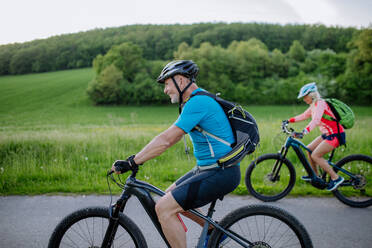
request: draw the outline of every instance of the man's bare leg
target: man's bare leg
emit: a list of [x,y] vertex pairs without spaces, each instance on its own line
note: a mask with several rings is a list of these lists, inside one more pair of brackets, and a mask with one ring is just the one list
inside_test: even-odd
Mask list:
[[183,211],[182,207],[178,204],[170,192],[167,193],[159,199],[155,207],[156,212],[163,231],[168,241],[172,248],[186,248],[186,234],[180,221],[178,218],[177,214]]

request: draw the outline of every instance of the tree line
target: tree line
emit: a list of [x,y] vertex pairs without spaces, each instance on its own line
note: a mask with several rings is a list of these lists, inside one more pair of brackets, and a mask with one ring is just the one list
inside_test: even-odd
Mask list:
[[[303,84],[315,81],[324,97],[334,97],[351,104],[372,105],[372,29],[365,29],[355,33],[347,46],[348,51],[337,52],[329,48],[323,49],[315,48],[308,51],[299,39],[293,41],[285,53],[276,47],[272,50],[260,39],[255,38],[239,41],[234,40],[225,46],[208,42],[202,42],[198,47],[185,42],[180,43],[173,53],[172,59],[192,59],[198,64],[200,71],[196,81],[198,85],[214,93],[220,92],[224,98],[244,104],[291,104],[296,102],[296,95]],[[162,86],[157,84],[155,80],[163,67],[170,60],[146,60],[144,49],[140,45],[130,42],[125,42],[121,44],[113,46],[106,54],[97,56],[93,61],[93,65],[96,75],[89,85],[87,92],[95,104],[160,104],[169,102],[168,97],[164,95]]]
[[47,39],[35,40],[30,42],[0,45],[0,75],[33,73],[87,67],[92,66],[93,59],[100,54],[106,54],[113,46],[128,42],[138,45],[142,52],[142,57],[148,61],[173,59],[173,52],[177,50],[181,43],[185,43],[192,48],[196,49],[206,42],[213,46],[219,46],[226,49],[233,41],[247,41],[253,38],[260,40],[270,51],[277,49],[284,53],[288,51],[294,40],[300,41],[305,50],[310,51],[316,49],[330,49],[337,53],[350,51],[347,45],[358,30],[354,28],[328,27],[321,25],[290,25],[247,23],[199,23],[201,24],[181,25],[132,25],[115,28],[95,29],[90,31],[56,36]]

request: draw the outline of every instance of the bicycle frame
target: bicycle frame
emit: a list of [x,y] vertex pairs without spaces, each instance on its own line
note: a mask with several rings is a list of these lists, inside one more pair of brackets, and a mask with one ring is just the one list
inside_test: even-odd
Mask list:
[[[134,194],[138,199],[155,226],[157,230],[168,247],[171,247],[168,242],[163,232],[155,210],[155,202],[150,193],[153,193],[160,196],[165,195],[165,192],[146,182],[136,179],[135,176],[136,172],[132,172],[132,175],[127,178],[124,189],[120,197],[115,204],[112,205],[110,209],[110,221],[101,247],[111,247],[112,242],[114,239],[118,225],[118,220],[119,212],[123,212],[129,198]],[[209,225],[213,225],[216,229],[221,231],[244,247],[251,247],[253,244],[241,236],[230,230],[227,230],[222,227],[211,218],[214,211],[214,208],[216,201],[213,201],[210,206],[207,215],[205,216],[197,211],[192,209],[187,211],[205,220],[206,221],[204,226],[198,243],[197,248],[202,248],[206,237]],[[245,245],[249,243],[249,246]]]
[[[312,151],[300,141],[290,136],[289,135],[285,143],[280,152],[284,159],[290,147],[292,147],[305,169],[309,176],[314,177],[313,178],[317,176],[308,161],[303,151],[303,149],[307,150],[310,154]],[[355,179],[356,179],[355,176],[346,170],[337,166],[331,161],[333,157],[334,153],[335,150],[333,150],[329,159],[327,163],[337,170],[341,171],[346,174]],[[279,171],[281,166],[281,165],[282,161],[279,166]],[[276,167],[275,165],[274,168]]]

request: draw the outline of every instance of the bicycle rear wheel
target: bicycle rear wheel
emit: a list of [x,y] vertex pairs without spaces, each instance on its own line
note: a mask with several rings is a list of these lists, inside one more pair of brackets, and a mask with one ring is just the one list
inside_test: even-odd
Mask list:
[[[100,248],[109,222],[109,209],[104,207],[89,207],[77,211],[65,217],[56,227],[49,241],[48,248],[79,247]],[[147,245],[142,233],[136,225],[127,217],[123,214],[120,214],[119,219],[119,225],[113,242],[112,247],[128,247],[147,248]]]
[[372,157],[364,155],[359,154],[355,154],[342,158],[336,165],[337,167],[342,168],[353,174],[357,178],[353,178],[339,170],[335,169],[335,170],[340,176],[344,177],[345,180],[333,193],[341,202],[352,207],[364,208],[372,205]]
[[[245,179],[245,183],[248,190],[254,197],[263,201],[275,201],[280,199],[286,196],[292,189],[295,183],[296,175],[295,169],[291,163],[288,159],[284,158],[279,154],[266,154],[261,156],[250,164],[246,171]],[[273,173],[274,165],[281,160],[282,164],[280,170],[277,174]]]
[[[229,214],[221,220],[220,225],[237,235],[238,235],[249,242],[245,242],[247,247],[258,248],[283,247],[292,247],[311,248],[313,247],[311,239],[304,226],[293,216],[284,210],[277,207],[265,205],[251,205],[237,209]],[[209,248],[224,247],[244,247],[228,237],[220,243],[220,241],[225,234],[218,230],[215,230],[212,234],[208,246]]]

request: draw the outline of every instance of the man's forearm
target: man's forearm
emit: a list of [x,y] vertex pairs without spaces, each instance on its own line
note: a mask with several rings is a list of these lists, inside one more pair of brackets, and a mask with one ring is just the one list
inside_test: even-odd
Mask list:
[[137,153],[135,157],[135,161],[137,164],[141,164],[147,161],[160,155],[170,147],[179,141],[182,137],[184,133],[182,130],[177,127],[173,126],[172,126],[165,131],[157,136],[149,143],[138,153]]
[[160,155],[170,147],[170,142],[166,141],[165,137],[163,137],[163,134],[161,134],[157,136],[149,143],[138,153],[137,153],[135,157],[135,161],[137,164],[141,164],[147,161]]

